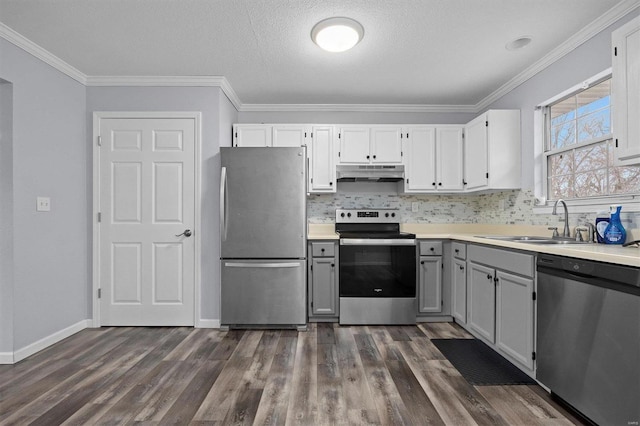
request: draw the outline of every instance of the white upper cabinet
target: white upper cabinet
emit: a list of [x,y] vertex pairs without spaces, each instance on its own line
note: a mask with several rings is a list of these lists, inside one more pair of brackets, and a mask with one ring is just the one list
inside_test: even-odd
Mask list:
[[272,125],[256,124],[235,124],[233,127],[233,147],[267,147],[272,145]]
[[309,133],[309,128],[305,125],[273,125],[272,132],[273,137],[272,142],[272,147],[296,147],[305,146],[307,143],[307,136]]
[[401,138],[402,128],[399,126],[392,126],[383,125],[379,126],[344,126],[339,129],[339,160],[340,164],[402,164],[402,145]]
[[473,191],[491,189],[516,189],[521,187],[521,151],[520,110],[489,110],[470,122],[465,127],[464,160],[464,167],[465,191]]
[[397,164],[402,163],[402,148],[401,137],[402,129],[398,126],[372,126],[370,130],[371,146],[370,155],[372,163]]
[[437,189],[440,191],[445,191],[449,192],[460,191],[464,189],[463,182],[463,129],[460,125],[450,127],[438,127],[436,130],[436,163]]
[[370,164],[370,129],[366,126],[351,126],[349,127],[343,127],[339,129],[339,162],[342,164]]
[[404,148],[406,152],[405,161],[405,192],[409,193],[440,192],[454,192],[463,190],[463,126],[412,126],[404,129]]
[[309,159],[309,192],[316,193],[336,192],[336,179],[334,126],[312,126],[310,136],[310,141],[307,148],[307,152]]
[[640,31],[640,16],[612,32],[612,84],[612,122],[613,133],[616,144],[616,157],[618,165],[633,165],[640,164]]
[[233,127],[233,146],[238,147],[296,147],[305,146],[310,131],[308,125],[282,125],[278,124],[274,125],[268,124],[235,124]]
[[405,192],[429,192],[434,190],[436,182],[436,129],[432,126],[417,126],[406,129],[404,141],[404,149],[406,153],[405,160]]

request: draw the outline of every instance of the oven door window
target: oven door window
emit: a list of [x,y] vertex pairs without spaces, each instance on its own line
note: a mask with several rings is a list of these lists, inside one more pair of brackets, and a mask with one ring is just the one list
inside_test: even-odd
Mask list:
[[416,297],[416,245],[410,245],[370,245],[342,245],[339,251],[339,284],[341,297]]

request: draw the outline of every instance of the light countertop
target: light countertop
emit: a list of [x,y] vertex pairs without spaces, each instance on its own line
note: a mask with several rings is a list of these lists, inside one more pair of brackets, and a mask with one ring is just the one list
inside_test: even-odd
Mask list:
[[[523,235],[550,236],[550,232],[545,226],[474,224],[401,224],[401,231],[415,233],[418,239],[448,239],[521,250],[532,252],[552,254],[631,266],[640,267],[640,248],[634,247],[628,247],[624,248],[618,245],[592,244],[560,245],[546,245],[499,240],[494,240],[478,237],[489,235]],[[308,240],[337,240],[339,236],[335,233],[334,224],[308,224]],[[628,230],[627,240],[639,239],[638,230]]]

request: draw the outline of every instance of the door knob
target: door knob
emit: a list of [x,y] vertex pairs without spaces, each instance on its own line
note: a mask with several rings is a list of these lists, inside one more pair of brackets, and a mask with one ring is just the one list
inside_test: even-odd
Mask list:
[[177,237],[183,236],[188,237],[190,237],[192,235],[192,231],[190,229],[186,229],[183,233],[174,235]]

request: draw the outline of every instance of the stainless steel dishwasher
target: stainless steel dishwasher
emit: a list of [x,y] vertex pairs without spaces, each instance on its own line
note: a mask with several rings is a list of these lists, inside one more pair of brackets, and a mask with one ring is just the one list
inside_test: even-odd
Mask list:
[[640,420],[640,269],[631,267],[550,255],[540,254],[537,261],[538,280],[537,307],[537,379],[551,390],[552,394],[560,398],[594,422],[601,425],[638,425]]

